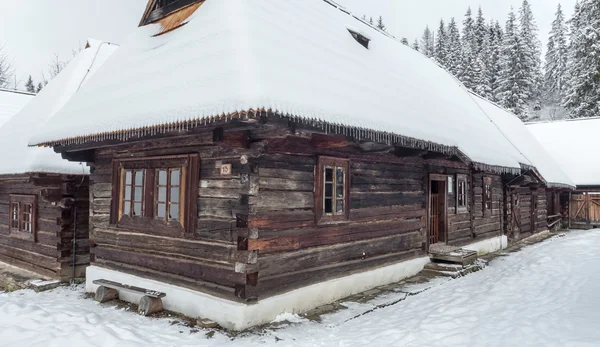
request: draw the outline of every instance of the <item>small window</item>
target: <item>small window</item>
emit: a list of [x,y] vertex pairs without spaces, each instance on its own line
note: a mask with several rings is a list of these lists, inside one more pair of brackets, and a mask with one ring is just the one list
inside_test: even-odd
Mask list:
[[349,164],[348,160],[332,158],[320,157],[319,162],[315,186],[316,186],[316,197],[317,215],[320,222],[344,221],[348,219],[349,208],[348,203],[349,183],[348,178]]
[[369,47],[370,39],[365,36],[362,34],[350,29],[348,29],[348,30],[354,39],[365,48],[368,49]]
[[453,194],[454,192],[454,177],[452,176],[448,176],[448,181],[447,179],[448,185],[448,192],[449,194]]
[[197,215],[197,201],[191,198],[187,202],[184,197],[197,197],[197,193],[199,177],[199,159],[196,155],[128,160],[115,160],[114,167],[114,176],[119,178],[112,183],[117,186],[120,193],[116,204],[118,208],[114,210],[111,219],[112,223],[122,227],[160,233],[172,233],[180,231],[193,232]]
[[35,242],[36,222],[37,196],[33,195],[10,195],[10,234],[16,236],[23,238],[28,238]]
[[457,203],[457,210],[461,210],[466,211],[467,209],[467,176],[465,175],[458,175],[457,178],[457,197],[456,195]]
[[484,215],[489,215],[490,212],[492,208],[492,201],[493,197],[492,190],[492,179],[489,177],[484,177],[483,180],[483,205]]

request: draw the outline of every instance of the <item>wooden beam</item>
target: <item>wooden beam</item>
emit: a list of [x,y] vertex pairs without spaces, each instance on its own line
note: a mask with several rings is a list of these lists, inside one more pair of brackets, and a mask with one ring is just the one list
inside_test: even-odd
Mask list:
[[394,148],[394,147],[390,145],[374,142],[368,142],[364,141],[366,142],[361,142],[359,143],[359,147],[362,151],[366,153],[385,152],[389,152],[395,149]]
[[95,151],[94,149],[90,149],[88,150],[79,151],[75,152],[71,152],[61,153],[61,157],[66,160],[76,162],[80,162],[93,163],[95,159]]
[[401,157],[420,157],[426,154],[427,150],[413,148],[403,147],[396,147],[394,153],[396,156]]

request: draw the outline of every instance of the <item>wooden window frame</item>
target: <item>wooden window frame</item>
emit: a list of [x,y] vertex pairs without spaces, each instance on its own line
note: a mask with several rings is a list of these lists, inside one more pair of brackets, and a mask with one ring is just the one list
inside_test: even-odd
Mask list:
[[[464,174],[460,174],[456,176],[456,192],[455,190],[456,198],[456,213],[461,213],[468,212],[468,205],[469,201],[468,196],[469,191],[468,186],[468,176]],[[462,182],[464,185],[464,194],[460,194],[460,185]],[[459,200],[460,196],[464,196],[463,197],[464,206],[459,204]]]
[[[137,158],[113,159],[111,215],[111,225],[121,228],[139,231],[144,233],[192,238],[195,234],[197,225],[197,201],[198,197],[200,164],[199,155],[195,154],[163,156]],[[179,215],[177,219],[157,218],[158,180],[158,170],[169,170],[175,170],[180,169],[179,186]],[[125,191],[125,173],[129,170],[143,170],[142,216],[125,215],[123,210],[124,204],[123,195]],[[166,179],[170,180],[169,174]],[[131,181],[135,180],[135,175]]]
[[[14,237],[31,241],[36,243],[37,237],[37,217],[38,219],[37,210],[37,195],[27,195],[9,194],[9,234]],[[14,221],[13,216],[13,206],[18,206],[17,219],[18,217],[17,227],[12,226]],[[29,223],[24,220],[25,214],[25,205],[31,205],[31,210],[29,214],[30,219]],[[26,230],[25,231],[27,223],[30,224],[30,231]]]
[[[493,207],[493,196],[492,177],[483,177],[482,182],[482,209],[485,218],[491,216]],[[487,196],[488,186],[489,187],[490,197]]]
[[[322,157],[319,157],[315,175],[315,190],[314,194],[315,198],[315,214],[317,224],[327,224],[347,222],[349,220],[350,204],[349,194],[350,192],[350,186],[349,159],[320,156]],[[326,214],[324,203],[325,198],[324,194],[325,186],[325,168],[342,168],[344,171],[343,190],[344,188],[343,203],[344,209],[341,214]],[[333,187],[337,186],[334,177]],[[335,211],[335,205],[332,201],[332,207]],[[335,191],[331,194],[335,195]]]

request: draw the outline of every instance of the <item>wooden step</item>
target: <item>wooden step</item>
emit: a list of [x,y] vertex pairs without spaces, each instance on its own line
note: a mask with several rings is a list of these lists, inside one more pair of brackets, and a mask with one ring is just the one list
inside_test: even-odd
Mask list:
[[456,247],[435,244],[430,246],[429,255],[430,259],[435,262],[443,262],[455,264],[466,265],[471,264],[476,261],[478,256],[476,251],[468,250]]
[[466,275],[483,269],[487,264],[483,261],[480,260],[473,263],[465,265],[446,263],[438,263],[432,262],[427,264],[422,272],[424,274],[434,276],[438,276],[456,278],[461,277]]

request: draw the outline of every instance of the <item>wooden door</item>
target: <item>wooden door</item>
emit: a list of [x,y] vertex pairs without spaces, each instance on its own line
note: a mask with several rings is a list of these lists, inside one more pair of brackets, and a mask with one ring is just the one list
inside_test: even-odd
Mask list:
[[447,185],[446,176],[442,175],[431,175],[429,184],[428,211],[429,222],[428,231],[428,245],[444,242],[446,242],[447,236]]
[[570,219],[576,222],[587,222],[588,218],[587,219],[588,207],[587,198],[587,194],[572,194],[571,201],[570,215]]
[[532,191],[531,195],[530,216],[530,231],[532,234],[536,233],[537,215],[538,207],[537,209],[538,203],[538,197],[537,192],[533,191]]
[[439,215],[440,211],[439,206],[439,194],[431,194],[430,199],[430,223],[429,244],[435,244],[439,242],[439,221],[440,217]]
[[520,235],[521,228],[520,213],[521,215],[520,208],[520,195],[516,192],[511,192],[511,206],[510,231],[510,235],[514,239],[519,239]]
[[598,194],[588,194],[588,207],[589,211],[588,214],[588,218],[590,223],[596,225],[600,224],[600,195]]

